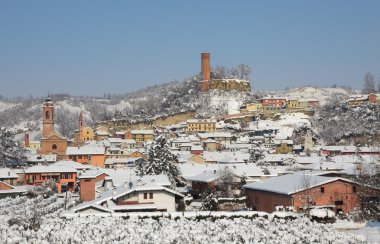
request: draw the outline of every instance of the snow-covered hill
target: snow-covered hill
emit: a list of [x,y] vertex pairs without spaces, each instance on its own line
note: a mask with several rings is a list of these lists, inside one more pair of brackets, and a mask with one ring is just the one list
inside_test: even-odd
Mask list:
[[315,98],[321,101],[321,105],[325,104],[328,99],[335,95],[345,96],[347,97],[352,94],[352,92],[346,89],[338,87],[336,88],[327,88],[305,87],[300,87],[302,88],[297,88],[291,89],[287,91],[281,91],[280,90],[279,95],[284,96],[288,98],[296,98],[298,99]]

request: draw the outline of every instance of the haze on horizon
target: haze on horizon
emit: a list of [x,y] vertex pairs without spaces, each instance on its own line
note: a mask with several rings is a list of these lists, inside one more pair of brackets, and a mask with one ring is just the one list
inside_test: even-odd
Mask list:
[[307,85],[320,86],[343,85],[358,88],[362,87],[364,74],[368,71],[374,73],[376,82],[380,81],[380,1],[373,0],[363,1],[303,1],[299,0],[283,1],[134,1],[20,1],[0,1],[0,94],[7,97],[32,95],[43,96],[48,92],[78,95],[101,95],[105,93],[125,93],[156,84],[187,78],[200,71],[200,52],[207,51],[211,53],[211,66],[236,66],[242,63],[249,65],[253,71],[251,78],[253,90],[280,89]]

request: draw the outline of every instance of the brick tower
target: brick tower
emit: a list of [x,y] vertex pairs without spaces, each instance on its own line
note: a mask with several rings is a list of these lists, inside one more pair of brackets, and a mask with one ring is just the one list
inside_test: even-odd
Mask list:
[[50,133],[54,131],[54,108],[53,103],[51,100],[50,96],[49,95],[46,99],[45,103],[43,105],[43,129],[42,136],[43,138],[47,138],[47,137]]
[[209,89],[210,71],[210,53],[201,53],[201,67],[202,81],[199,82],[199,87],[201,91],[208,91]]

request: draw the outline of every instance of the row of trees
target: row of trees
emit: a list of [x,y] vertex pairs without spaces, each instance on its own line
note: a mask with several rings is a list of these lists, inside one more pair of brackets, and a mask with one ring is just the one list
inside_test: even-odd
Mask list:
[[376,92],[380,92],[380,80],[377,84],[377,88],[376,86],[374,76],[372,73],[368,72],[367,72],[364,77],[364,83],[362,92],[365,94],[373,93]]
[[240,64],[239,66],[235,67],[229,68],[225,66],[220,66],[212,67],[210,73],[210,78],[213,79],[235,78],[241,79],[248,80],[250,79],[250,75],[252,71],[250,67],[248,65],[244,64]]

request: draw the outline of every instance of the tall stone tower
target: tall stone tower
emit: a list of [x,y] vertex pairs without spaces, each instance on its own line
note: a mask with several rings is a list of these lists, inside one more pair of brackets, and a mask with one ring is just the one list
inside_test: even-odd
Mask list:
[[50,133],[54,131],[54,108],[53,103],[50,98],[50,96],[49,95],[46,99],[46,100],[43,105],[43,127],[42,136],[43,138],[47,138],[47,137]]
[[79,132],[78,137],[78,141],[82,141],[83,129],[83,114],[81,110],[79,117],[79,129],[78,134]]
[[202,91],[208,91],[209,89],[210,71],[210,53],[201,53],[201,67],[202,81],[199,82],[199,89]]

